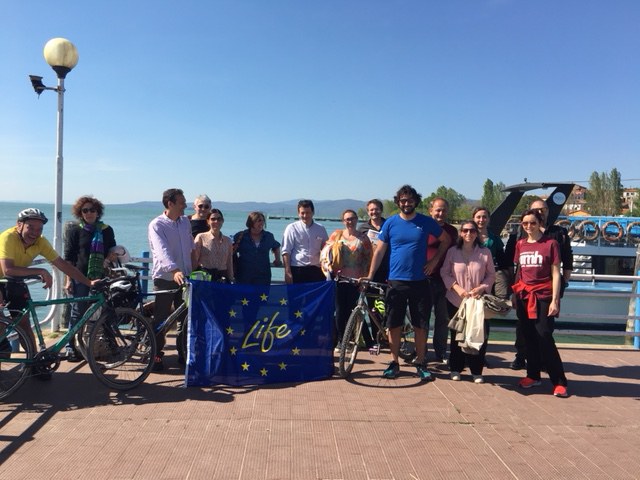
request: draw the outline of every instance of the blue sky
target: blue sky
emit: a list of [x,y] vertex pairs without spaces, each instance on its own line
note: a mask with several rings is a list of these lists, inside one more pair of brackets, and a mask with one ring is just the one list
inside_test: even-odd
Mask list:
[[65,82],[64,202],[90,192],[109,204],[159,199],[164,188],[183,187],[188,199],[206,192],[216,201],[278,201],[306,197],[316,199],[391,197],[400,184],[410,183],[426,196],[442,184],[470,198],[479,198],[486,178],[509,185],[524,181],[577,181],[584,184],[592,172],[620,169],[625,186],[640,186],[640,1],[547,0],[533,1],[499,0],[343,0],[115,1],[103,2],[34,0],[4,3],[1,40],[0,197],[5,200],[54,202],[56,126],[56,94],[45,91],[39,99],[29,85],[28,74],[42,75],[47,86],[55,86],[55,75],[42,56],[43,45],[52,37],[66,37],[76,45],[81,59]]

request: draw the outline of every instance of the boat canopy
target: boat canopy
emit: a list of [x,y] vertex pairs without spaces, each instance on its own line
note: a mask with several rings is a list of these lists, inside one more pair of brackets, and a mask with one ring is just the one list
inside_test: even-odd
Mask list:
[[553,190],[546,200],[549,209],[548,216],[548,225],[554,224],[576,184],[563,182],[551,183],[526,183],[513,185],[505,188],[502,192],[508,192],[507,196],[494,210],[491,214],[489,228],[493,233],[499,236],[513,214],[518,204],[527,191],[553,188]]

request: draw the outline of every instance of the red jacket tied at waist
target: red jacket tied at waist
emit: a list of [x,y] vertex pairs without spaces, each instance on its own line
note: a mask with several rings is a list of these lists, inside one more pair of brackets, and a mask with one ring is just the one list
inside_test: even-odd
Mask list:
[[536,319],[538,315],[537,310],[537,304],[538,300],[546,300],[552,298],[552,282],[548,282],[532,285],[524,283],[521,279],[512,286],[512,288],[514,293],[527,304],[527,313],[529,319]]

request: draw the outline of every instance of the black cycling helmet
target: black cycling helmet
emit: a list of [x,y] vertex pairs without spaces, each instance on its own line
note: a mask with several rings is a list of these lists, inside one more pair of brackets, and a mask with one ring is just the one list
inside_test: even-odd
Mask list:
[[41,220],[45,225],[48,221],[46,216],[40,209],[34,208],[28,208],[18,213],[17,222],[23,222],[27,220],[32,219]]

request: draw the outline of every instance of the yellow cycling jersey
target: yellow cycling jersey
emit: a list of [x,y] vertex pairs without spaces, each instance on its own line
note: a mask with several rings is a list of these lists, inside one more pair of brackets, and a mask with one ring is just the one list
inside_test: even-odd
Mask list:
[[[26,249],[17,231],[17,227],[13,226],[0,234],[0,259],[12,259],[15,266],[22,267],[29,267],[37,256],[42,256],[50,262],[56,260],[59,256],[46,238],[42,237],[38,238],[35,243]],[[0,278],[4,277],[4,273],[0,265]]]

